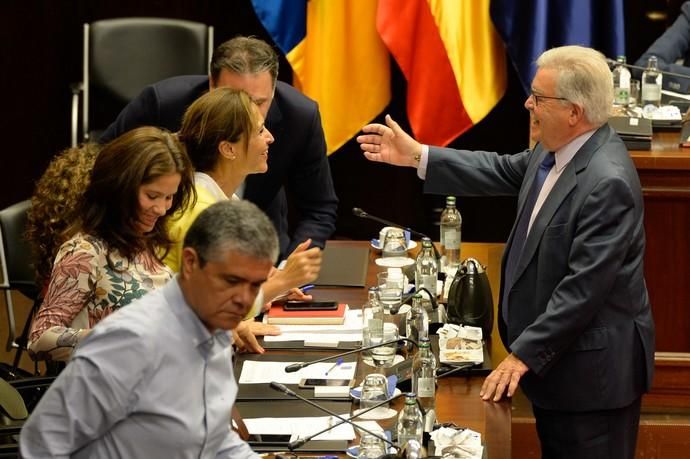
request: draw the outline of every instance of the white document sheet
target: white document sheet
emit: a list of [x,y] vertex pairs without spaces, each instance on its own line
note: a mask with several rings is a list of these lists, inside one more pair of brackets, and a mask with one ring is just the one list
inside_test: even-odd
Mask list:
[[313,364],[293,373],[285,373],[284,368],[293,363],[301,363],[299,362],[286,362],[252,361],[248,360],[243,363],[242,371],[239,380],[239,384],[252,384],[269,383],[273,381],[285,384],[299,384],[301,379],[314,378],[341,379],[354,379],[356,368],[356,362],[344,362],[333,369],[334,361]]
[[[297,417],[275,418],[264,418],[244,419],[245,424],[250,434],[266,435],[273,434],[292,435],[291,441],[309,436],[326,428],[334,425],[340,420],[332,416],[325,416],[323,417]],[[312,440],[352,440],[356,437],[353,427],[346,423],[344,423],[318,436]],[[340,415],[347,419],[351,415],[347,414]]]
[[[265,336],[264,340],[268,342],[303,341],[307,342],[314,341],[325,343],[349,342],[361,340],[362,326],[362,322],[361,309],[353,310],[348,308],[345,314],[345,322],[341,325],[277,325],[281,330],[281,335],[273,336]],[[267,320],[264,316],[264,322]]]

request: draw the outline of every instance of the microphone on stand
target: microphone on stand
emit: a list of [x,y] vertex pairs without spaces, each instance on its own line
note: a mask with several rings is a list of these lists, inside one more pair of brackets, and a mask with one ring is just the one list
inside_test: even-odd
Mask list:
[[[413,230],[410,228],[372,215],[360,208],[355,207],[352,209],[353,215],[358,217],[378,222],[383,224],[389,226],[400,228],[413,234],[421,238],[426,237],[433,241],[429,236],[423,233]],[[439,263],[439,275],[441,271],[440,268],[440,264],[441,256],[435,244],[432,243],[432,247],[434,251],[434,255]],[[383,244],[383,241],[380,241],[380,244]]]
[[[617,65],[622,65],[627,68],[644,71],[647,67],[638,66],[626,63],[622,64],[615,60],[610,58],[605,58],[608,65],[614,67]],[[678,78],[686,79],[690,79],[690,75],[686,75],[674,72],[666,71],[657,68],[657,72],[661,74]]]
[[287,366],[283,369],[287,373],[297,372],[303,368],[313,364],[339,358],[348,355],[368,350],[379,347],[381,347],[404,341],[408,342],[418,347],[418,343],[411,339],[402,337],[397,339],[372,345],[352,350],[329,356],[307,362],[295,363]]
[[457,366],[455,366],[451,369],[440,374],[435,376],[435,380],[437,380],[456,373],[470,368],[476,365],[474,362],[468,362]]
[[363,427],[354,424],[351,420],[383,405],[387,404],[403,395],[402,393],[380,402],[366,409],[361,411],[356,415],[349,418],[345,418],[326,408],[321,406],[310,400],[296,393],[282,384],[274,381],[270,383],[270,387],[289,396],[296,398],[340,420],[340,421],[316,433],[303,438],[299,438],[288,443],[287,447],[291,451],[295,450],[314,438],[344,423],[351,424],[354,428],[365,432],[378,438],[398,450],[401,448],[383,436],[381,436]]
[[428,237],[426,234],[413,230],[410,228],[375,216],[371,215],[360,208],[355,207],[352,209],[353,215],[358,217],[375,221],[383,224],[387,226],[397,227],[410,232],[410,233],[420,237]]

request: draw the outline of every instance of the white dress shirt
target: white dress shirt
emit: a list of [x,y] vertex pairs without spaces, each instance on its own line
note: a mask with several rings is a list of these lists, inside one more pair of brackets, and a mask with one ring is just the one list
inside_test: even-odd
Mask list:
[[163,288],[148,294],[100,322],[76,349],[72,360],[43,397],[26,423],[20,435],[21,454],[25,458],[158,458],[163,459],[260,458],[230,427],[231,410],[237,394],[237,384],[233,373],[229,332],[222,330],[210,333],[185,301],[176,277]]

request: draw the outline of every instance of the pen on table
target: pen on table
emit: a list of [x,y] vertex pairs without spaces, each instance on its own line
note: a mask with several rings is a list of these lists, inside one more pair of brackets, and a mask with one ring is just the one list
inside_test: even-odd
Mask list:
[[[290,290],[287,291],[275,297],[271,300],[271,302],[282,301],[288,298],[291,292]],[[313,284],[307,284],[299,288],[303,293],[315,287],[315,285]]]
[[325,373],[325,375],[327,375],[343,363],[343,359],[341,356]]

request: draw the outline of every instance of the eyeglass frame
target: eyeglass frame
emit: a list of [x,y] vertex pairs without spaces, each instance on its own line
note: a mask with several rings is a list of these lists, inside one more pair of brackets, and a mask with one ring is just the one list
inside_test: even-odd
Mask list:
[[534,102],[535,107],[539,106],[539,98],[546,99],[561,100],[565,101],[570,102],[567,98],[551,96],[539,95],[534,93],[534,92],[530,92],[530,96]]

